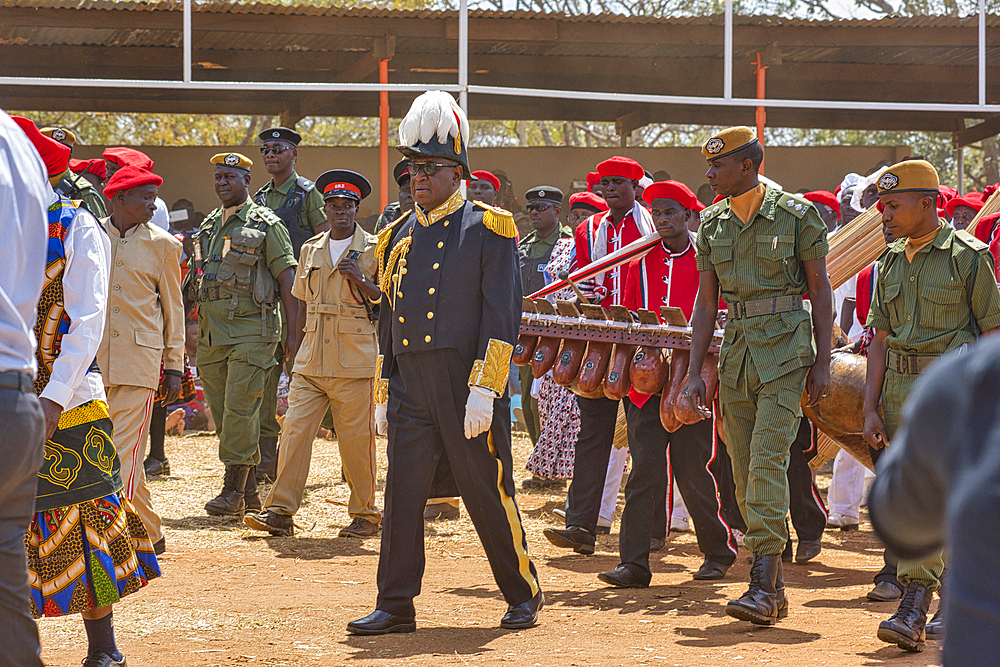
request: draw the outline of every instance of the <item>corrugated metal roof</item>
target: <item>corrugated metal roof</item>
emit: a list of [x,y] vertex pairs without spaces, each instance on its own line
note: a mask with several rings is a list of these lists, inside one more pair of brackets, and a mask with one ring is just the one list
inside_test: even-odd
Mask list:
[[[323,6],[311,4],[220,2],[206,2],[195,0],[192,4],[193,12],[257,15],[286,15],[336,17],[417,19],[426,18],[446,18],[458,16],[456,11],[426,10],[404,10],[366,6]],[[977,16],[963,17],[940,15],[870,19],[810,19],[760,15],[735,15],[734,25],[801,26],[829,26],[841,24],[862,27],[876,26],[905,28],[928,27],[942,28],[953,27],[971,27],[977,24]],[[585,14],[575,15],[550,12],[470,10],[469,15],[473,18],[492,18],[595,23],[631,23],[689,25],[720,25],[724,22],[722,14],[702,16],[675,16],[661,17],[619,14]],[[74,9],[132,11],[182,11],[183,3],[176,0],[151,0],[147,1],[113,0],[0,0],[0,7],[50,9]],[[1000,15],[987,15],[987,25],[1000,27]]]

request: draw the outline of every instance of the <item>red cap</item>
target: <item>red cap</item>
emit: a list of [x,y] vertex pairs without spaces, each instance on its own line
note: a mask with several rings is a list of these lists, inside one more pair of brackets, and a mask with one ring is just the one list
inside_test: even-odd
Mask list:
[[13,120],[24,132],[40,155],[46,166],[47,174],[50,178],[67,170],[71,151],[70,147],[42,134],[33,122],[20,116],[11,116]]
[[492,185],[498,193],[501,185],[499,179],[491,172],[484,170],[479,170],[471,172],[472,180],[484,180]]
[[719,202],[725,199],[726,197],[720,194],[717,194],[714,198],[712,204],[718,203]]
[[841,185],[838,185],[833,192],[834,196],[838,198],[838,202],[841,190]]
[[994,184],[985,187],[982,193],[982,198],[984,202],[999,188],[1000,188],[1000,184]]
[[814,191],[803,194],[803,197],[807,200],[814,203],[821,203],[829,206],[840,218],[840,202],[834,194],[828,191]]
[[692,208],[693,211],[699,213],[707,208],[704,204],[699,201],[701,200],[696,199]]
[[664,198],[676,201],[686,209],[693,210],[698,203],[696,196],[684,183],[674,180],[669,180],[652,183],[643,190],[642,197],[645,201],[651,205],[655,199]]
[[588,192],[593,192],[593,187],[600,183],[600,175],[596,172],[588,172],[586,179]]
[[983,207],[984,203],[979,197],[979,193],[971,193],[962,197],[956,197],[948,200],[944,207],[947,217],[954,217],[954,211],[957,206],[967,206],[978,212]]
[[602,162],[597,165],[597,172],[601,178],[617,176],[637,181],[643,178],[645,174],[643,167],[639,163],[632,159],[620,156],[615,156]]
[[103,191],[105,196],[110,199],[119,191],[132,189],[138,187],[149,184],[160,186],[163,182],[162,178],[151,172],[132,165],[126,165],[120,169],[111,177]]
[[149,171],[153,168],[153,161],[145,154],[137,150],[125,147],[109,147],[104,150],[102,155],[105,160],[116,163],[121,167],[132,165],[144,170]]
[[585,208],[596,213],[607,211],[609,208],[605,200],[596,194],[591,192],[581,192],[570,195],[569,200],[569,207],[571,210],[575,208]]
[[75,173],[79,174],[88,172],[93,173],[103,180],[106,178],[106,162],[102,159],[98,158],[87,160],[80,160],[71,158],[69,161],[69,168]]
[[995,213],[982,217],[977,223],[975,233],[976,238],[985,243],[991,244],[994,228],[1000,220],[1000,213]]

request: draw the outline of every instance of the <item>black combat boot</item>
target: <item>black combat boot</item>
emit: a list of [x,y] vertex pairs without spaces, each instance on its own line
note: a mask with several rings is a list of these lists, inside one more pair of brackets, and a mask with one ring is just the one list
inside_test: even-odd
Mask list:
[[925,585],[915,582],[910,582],[904,592],[896,613],[889,619],[880,624],[877,635],[880,640],[889,643],[893,643],[907,651],[918,652],[923,650],[925,638],[925,627],[932,594]]
[[747,592],[737,600],[730,601],[727,605],[726,612],[729,616],[758,625],[774,625],[777,620],[786,616],[788,605],[784,590],[780,555],[765,555],[755,554],[751,571],[751,581]]
[[247,476],[244,491],[245,510],[248,512],[258,512],[262,510],[262,503],[258,491],[257,481],[255,473],[256,466],[251,466]]
[[265,482],[274,482],[277,476],[278,452],[277,454],[278,437],[259,437],[260,462],[256,467],[255,474],[255,478],[258,483]]
[[247,465],[226,465],[223,489],[216,498],[206,503],[205,509],[208,514],[213,516],[242,515],[245,510],[245,492],[247,477],[252,467]]

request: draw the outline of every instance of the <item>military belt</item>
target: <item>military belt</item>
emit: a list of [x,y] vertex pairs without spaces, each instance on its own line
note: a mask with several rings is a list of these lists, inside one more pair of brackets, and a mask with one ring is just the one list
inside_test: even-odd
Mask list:
[[938,356],[928,355],[903,355],[890,350],[887,356],[887,368],[888,368],[898,373],[915,375],[922,372],[934,361],[938,359]]
[[368,312],[363,308],[355,308],[346,306],[339,304],[307,303],[307,314],[340,315],[364,319],[368,319]]
[[231,297],[231,295],[228,291],[224,292],[221,287],[207,287],[202,290],[199,295],[199,301],[203,302],[227,299]]
[[799,295],[791,295],[759,300],[729,303],[727,321],[795,311],[803,309],[803,297]]

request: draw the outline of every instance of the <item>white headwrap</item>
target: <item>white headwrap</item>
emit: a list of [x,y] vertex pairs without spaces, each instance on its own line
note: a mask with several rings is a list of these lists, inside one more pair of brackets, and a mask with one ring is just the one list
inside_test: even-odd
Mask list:
[[865,209],[862,204],[862,197],[865,190],[871,185],[877,182],[879,178],[889,167],[885,166],[876,171],[872,174],[857,183],[851,199],[851,207],[859,213],[863,213]]

